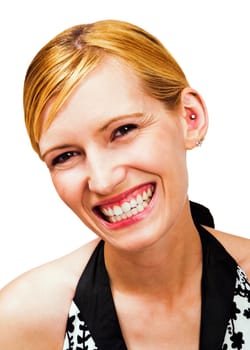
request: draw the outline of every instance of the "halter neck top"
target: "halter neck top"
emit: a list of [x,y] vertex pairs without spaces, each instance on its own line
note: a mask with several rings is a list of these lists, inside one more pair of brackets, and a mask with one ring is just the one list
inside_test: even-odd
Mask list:
[[[199,350],[228,350],[235,349],[250,350],[250,285],[244,272],[216,239],[206,230],[196,223],[202,244],[203,258],[203,267],[201,285],[202,304],[201,311],[200,338]],[[108,273],[105,267],[104,254],[104,242],[100,240],[79,280],[69,313],[63,350],[127,350],[121,331],[112,296]]]

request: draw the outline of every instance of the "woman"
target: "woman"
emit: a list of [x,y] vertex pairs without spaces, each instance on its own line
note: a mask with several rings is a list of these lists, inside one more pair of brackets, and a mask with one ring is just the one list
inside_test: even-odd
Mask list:
[[208,123],[207,109],[199,93],[190,87],[183,72],[175,60],[156,38],[134,25],[120,21],[106,20],[87,25],[80,25],[68,29],[49,42],[34,58],[27,72],[24,87],[24,106],[26,125],[33,147],[49,169],[56,190],[61,198],[85,224],[97,234],[98,238],[65,257],[27,272],[2,290],[0,300],[0,347],[7,350],[30,349],[151,349],[203,349],[250,349],[250,286],[246,276],[250,274],[249,240],[220,232],[212,228],[213,222],[208,210],[188,200],[188,178],[186,166],[186,151],[200,145],[206,134]]

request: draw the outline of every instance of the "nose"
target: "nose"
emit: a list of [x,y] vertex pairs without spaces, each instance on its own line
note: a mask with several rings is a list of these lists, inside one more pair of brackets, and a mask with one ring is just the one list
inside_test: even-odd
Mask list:
[[88,174],[89,172],[88,180],[88,184],[89,190],[98,194],[103,195],[107,195],[113,192],[118,185],[123,182],[126,176],[126,167],[121,164],[121,162],[117,162],[111,154],[104,155],[103,153],[99,153],[101,154],[96,154],[88,159]]

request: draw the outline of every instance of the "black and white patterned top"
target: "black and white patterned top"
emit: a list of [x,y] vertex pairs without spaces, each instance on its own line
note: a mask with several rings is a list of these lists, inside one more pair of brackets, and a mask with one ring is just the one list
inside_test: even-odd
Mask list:
[[[200,350],[250,350],[250,285],[244,272],[216,239],[201,226],[197,226],[201,239],[203,251],[203,271],[201,284],[202,298],[202,305],[200,335]],[[105,267],[103,250],[104,244],[102,240],[96,248],[79,281],[74,299],[70,308],[63,350],[126,350],[126,345],[122,336],[112,297],[108,275]]]

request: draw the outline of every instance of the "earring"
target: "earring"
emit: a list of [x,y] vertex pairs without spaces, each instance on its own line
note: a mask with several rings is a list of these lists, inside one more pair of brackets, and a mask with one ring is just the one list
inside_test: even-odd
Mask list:
[[201,147],[202,145],[202,140],[197,140],[199,141],[196,141],[195,145],[198,147]]
[[191,120],[194,120],[198,117],[194,114],[191,114],[190,117]]

